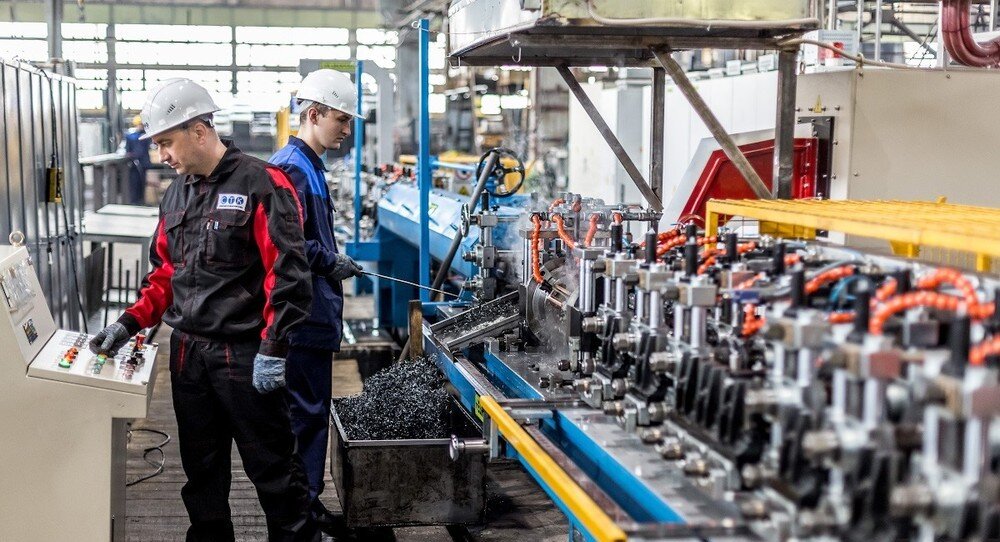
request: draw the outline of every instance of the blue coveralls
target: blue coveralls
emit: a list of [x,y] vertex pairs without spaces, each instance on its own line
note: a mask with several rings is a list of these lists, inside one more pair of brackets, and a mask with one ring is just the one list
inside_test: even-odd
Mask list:
[[319,156],[302,140],[292,136],[287,145],[272,156],[269,161],[287,173],[297,191],[304,215],[305,253],[312,272],[313,300],[310,314],[305,322],[295,327],[290,334],[286,370],[287,389],[293,429],[307,474],[311,499],[314,504],[322,490],[329,430],[332,380],[332,353],[339,351],[343,329],[343,291],[341,281],[326,278],[333,268],[338,249],[334,235],[334,208],[324,177],[325,167]]
[[125,137],[125,146],[126,156],[129,160],[129,204],[140,205],[144,203],[145,180],[146,172],[151,165],[149,154],[151,140],[141,140],[140,138],[145,132],[139,128],[128,132]]

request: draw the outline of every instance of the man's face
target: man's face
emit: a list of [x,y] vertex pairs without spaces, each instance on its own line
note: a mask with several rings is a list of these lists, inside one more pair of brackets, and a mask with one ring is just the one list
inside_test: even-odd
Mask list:
[[314,110],[310,112],[310,119],[314,120],[318,137],[322,146],[327,149],[336,149],[340,148],[342,142],[351,135],[351,128],[353,120],[352,116],[346,113],[336,110],[332,110],[323,115],[321,115]]
[[189,127],[180,127],[155,136],[151,139],[156,146],[160,162],[176,170],[178,174],[185,174],[189,173],[200,164],[201,155],[198,135],[196,130]]

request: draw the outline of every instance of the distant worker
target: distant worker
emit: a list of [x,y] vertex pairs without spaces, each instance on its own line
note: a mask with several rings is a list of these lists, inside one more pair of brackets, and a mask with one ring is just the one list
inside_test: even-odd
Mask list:
[[334,209],[326,182],[323,156],[327,150],[338,148],[351,133],[351,124],[356,117],[357,93],[349,76],[336,70],[322,69],[308,74],[302,82],[297,95],[301,109],[298,135],[290,137],[287,145],[271,157],[270,162],[289,174],[303,207],[306,256],[312,273],[313,295],[312,311],[306,321],[291,331],[286,373],[289,404],[299,452],[307,471],[313,517],[323,531],[335,536],[344,534],[342,519],[332,515],[317,498],[323,489],[330,417],[333,353],[339,351],[343,327],[343,280],[361,274],[361,266],[339,251],[334,235]]
[[141,205],[145,204],[146,173],[151,166],[150,153],[151,140],[143,136],[145,132],[142,126],[141,115],[136,115],[132,122],[132,128],[125,135],[124,147],[126,159],[128,163],[129,178],[128,183],[128,203],[134,205]]
[[283,387],[289,330],[308,315],[312,289],[304,250],[300,206],[286,174],[258,159],[243,154],[229,141],[221,141],[213,125],[213,113],[219,110],[206,89],[187,79],[170,79],[151,92],[141,114],[146,134],[157,146],[160,159],[180,174],[167,190],[160,205],[160,219],[149,254],[151,271],[145,276],[138,301],[89,343],[94,353],[112,355],[134,334],[162,320],[173,328],[170,343],[170,371],[173,403],[178,425],[181,461],[188,480],[180,491],[191,522],[187,541],[233,541],[235,537],[229,501],[232,441],[236,442],[246,473],[256,489],[265,515],[269,541],[318,540],[319,534],[308,513],[308,489],[302,462],[294,451],[295,442]]

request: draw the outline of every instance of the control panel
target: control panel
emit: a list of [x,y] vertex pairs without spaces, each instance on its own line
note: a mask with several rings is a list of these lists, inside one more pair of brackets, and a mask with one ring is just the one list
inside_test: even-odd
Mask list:
[[102,354],[94,354],[88,350],[89,335],[65,330],[57,330],[50,340],[35,358],[28,368],[28,376],[81,384],[131,393],[145,394],[151,377],[151,372],[157,349],[155,345],[147,344],[143,335],[136,336],[113,357]]

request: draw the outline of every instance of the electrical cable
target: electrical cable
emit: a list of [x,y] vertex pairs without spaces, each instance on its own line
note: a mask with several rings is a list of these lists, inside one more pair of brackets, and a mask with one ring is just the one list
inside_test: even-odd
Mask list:
[[[158,444],[144,448],[142,457],[145,462],[156,469],[154,472],[140,476],[137,478],[126,482],[126,487],[130,487],[155,477],[163,473],[165,466],[165,454],[162,448],[173,440],[170,435],[162,431],[145,428],[133,428],[128,431],[128,436],[130,440],[134,432],[146,432],[162,436],[164,440]],[[154,451],[159,452],[161,457],[158,462],[150,460],[148,456]]]

